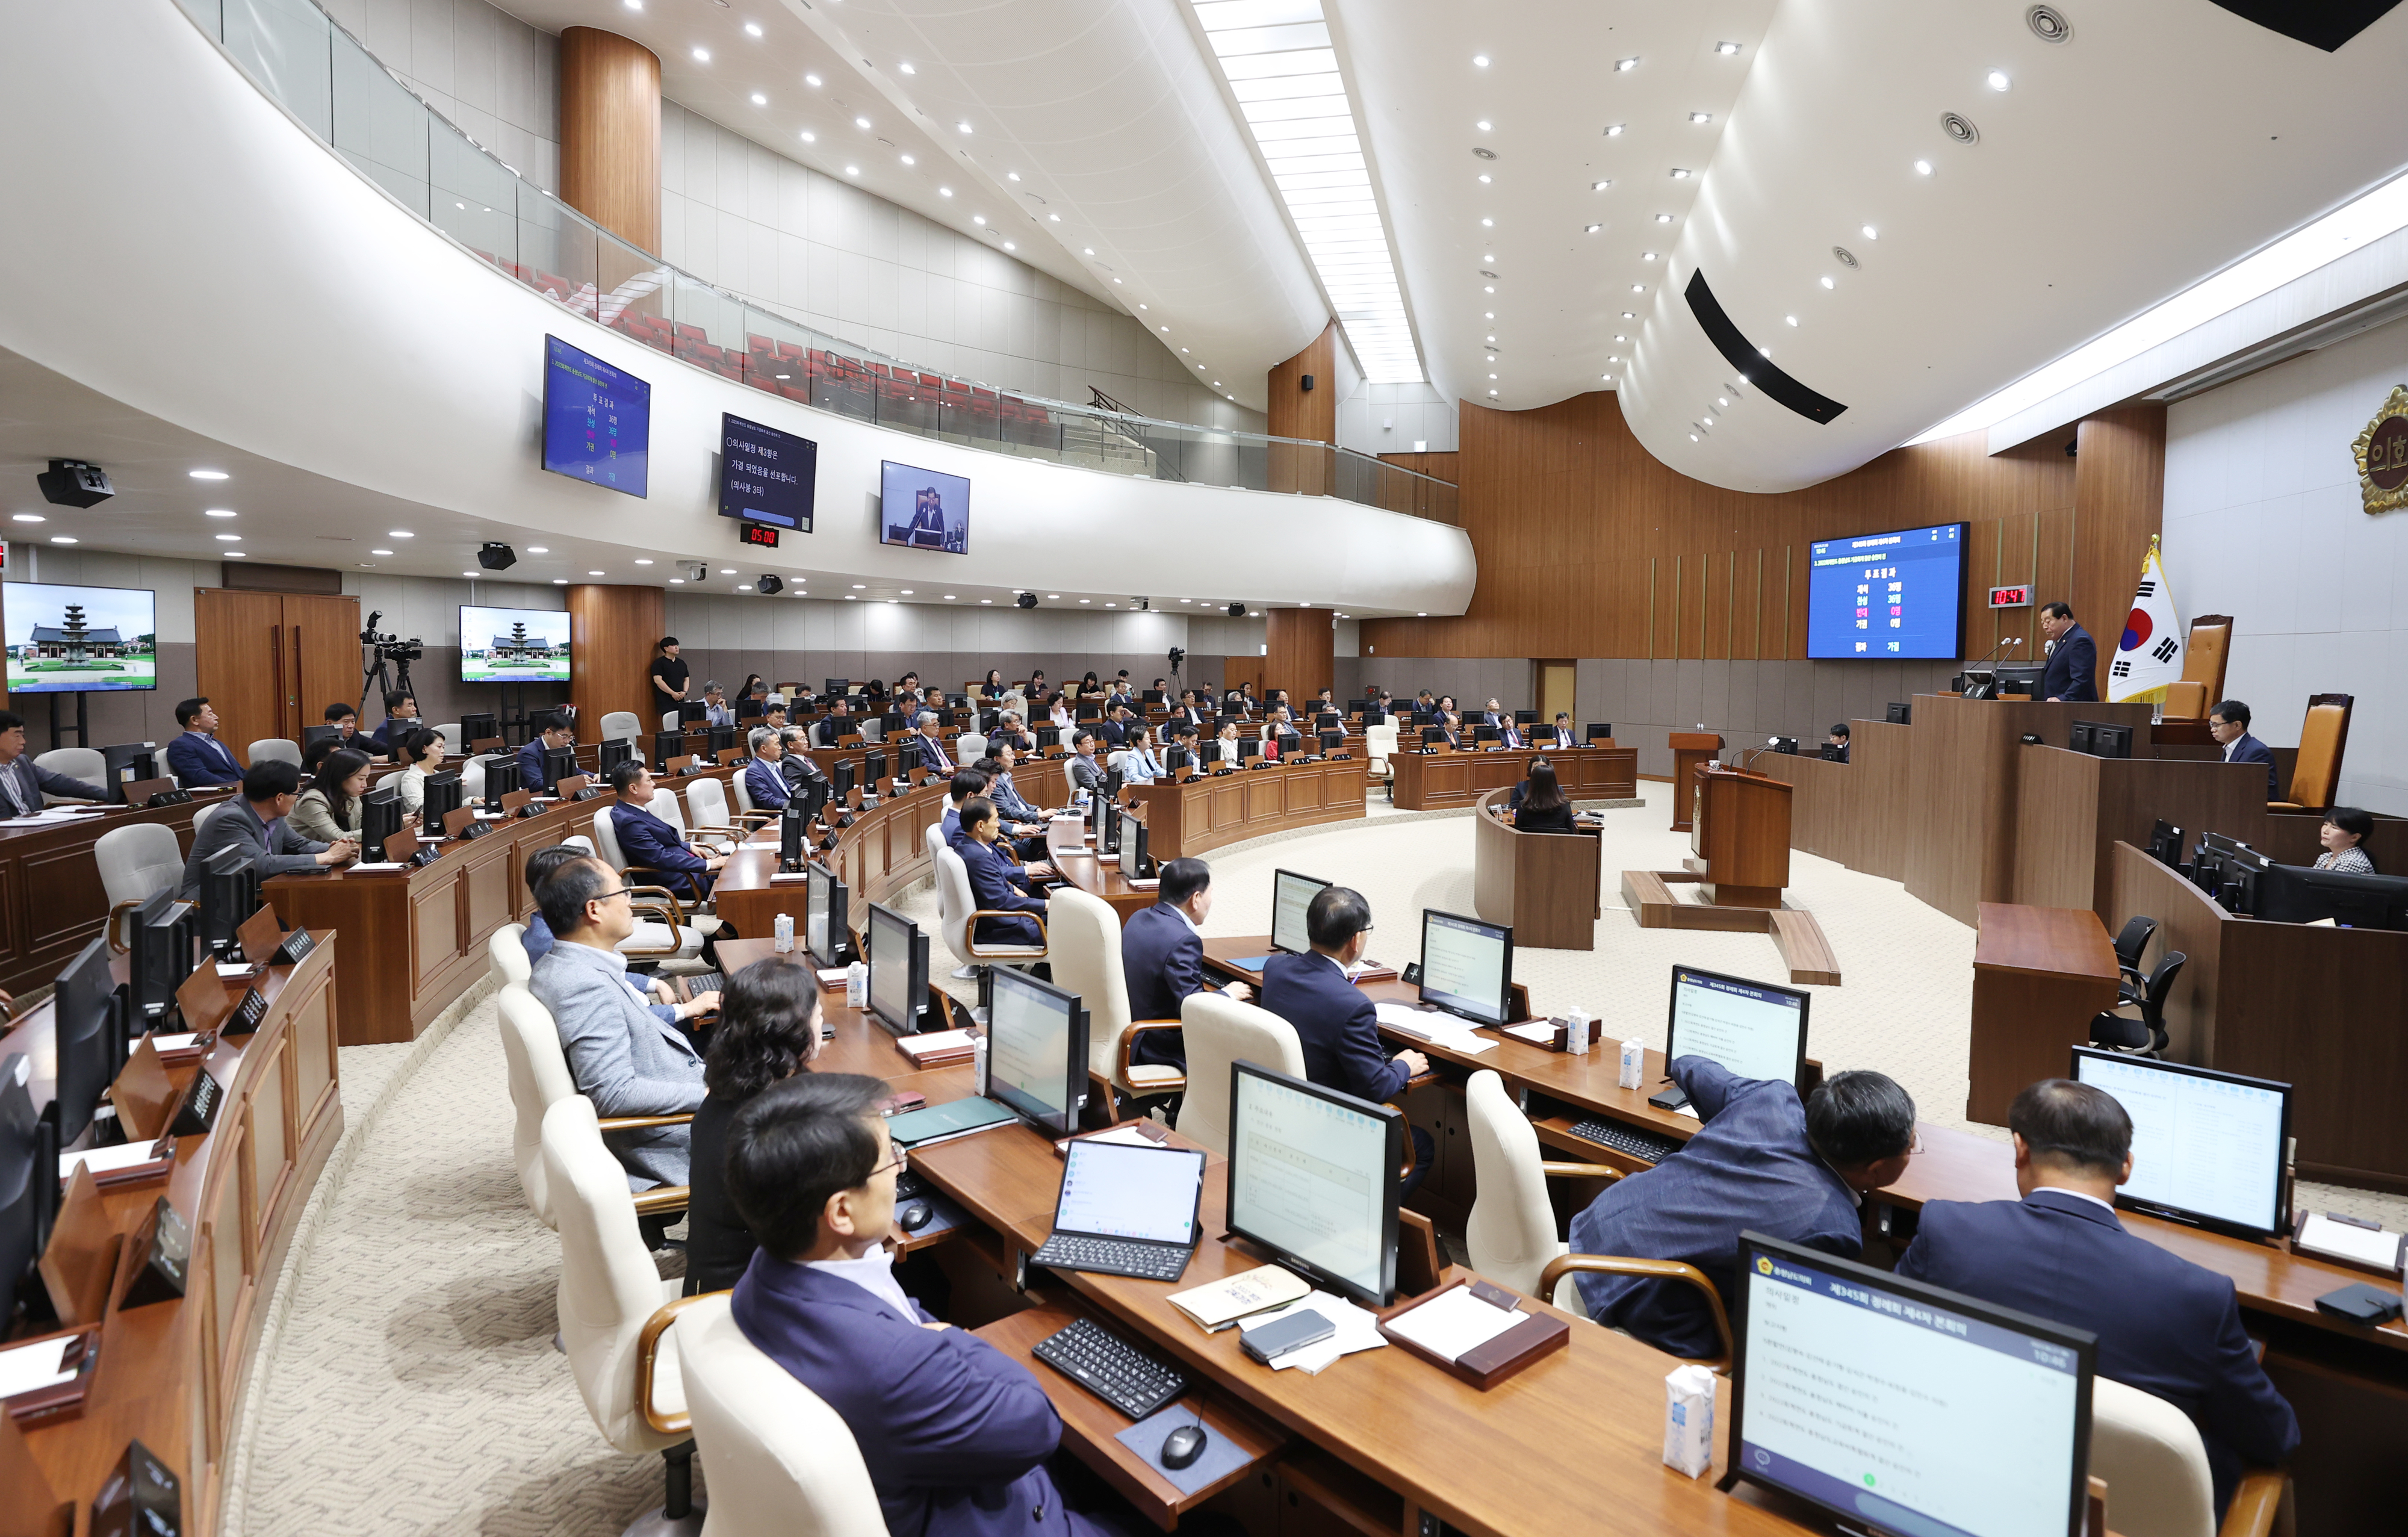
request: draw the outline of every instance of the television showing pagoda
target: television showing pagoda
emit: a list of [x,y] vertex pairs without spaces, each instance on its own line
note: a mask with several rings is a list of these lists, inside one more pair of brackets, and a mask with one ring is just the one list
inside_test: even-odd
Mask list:
[[71,693],[156,688],[155,595],[146,590],[81,587],[29,582],[7,584],[0,608],[5,613],[7,689],[12,693]]
[[566,611],[463,606],[461,613],[461,674],[463,682],[566,682],[570,674],[570,618]]

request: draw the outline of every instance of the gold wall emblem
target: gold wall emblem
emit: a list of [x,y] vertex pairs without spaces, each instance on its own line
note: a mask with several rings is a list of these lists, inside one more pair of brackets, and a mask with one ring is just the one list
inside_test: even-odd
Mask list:
[[2408,386],[2397,386],[2355,441],[2353,451],[2359,475],[2363,510],[2371,515],[2408,506]]

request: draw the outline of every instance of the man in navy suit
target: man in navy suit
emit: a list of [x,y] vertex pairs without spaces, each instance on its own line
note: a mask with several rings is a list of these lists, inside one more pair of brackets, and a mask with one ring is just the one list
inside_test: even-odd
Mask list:
[[[1001,830],[1001,821],[994,802],[982,795],[973,795],[961,804],[958,831],[952,846],[966,865],[975,906],[981,911],[1045,914],[1047,902],[1030,894],[1031,874],[1045,874],[1045,867],[1027,868],[1009,863],[993,846]],[[1025,917],[988,917],[978,919],[973,937],[979,944],[1039,946],[1045,940],[1037,923]]]
[[682,898],[699,902],[708,896],[716,871],[725,863],[725,855],[700,855],[685,844],[678,830],[650,810],[657,787],[650,768],[641,759],[630,759],[614,766],[610,780],[617,798],[609,810],[612,828],[629,869],[658,873],[659,882]]
[[[1211,908],[1211,868],[1197,857],[1173,859],[1161,868],[1156,903],[1129,916],[1122,933],[1122,957],[1131,1019],[1177,1019],[1186,997],[1206,990],[1200,927]],[[1140,1032],[1132,1050],[1133,1063],[1184,1068],[1183,1038],[1178,1030]],[[1233,982],[1221,990],[1239,1001],[1252,1001],[1253,992],[1245,984]]]
[[917,714],[913,725],[922,753],[922,768],[929,773],[947,776],[954,772],[957,767],[950,757],[938,735],[939,721],[936,711],[923,711]]
[[2209,717],[2209,728],[2213,737],[2224,749],[2224,761],[2230,763],[2264,763],[2267,767],[2268,800],[2275,799],[2277,768],[2271,749],[2248,731],[2252,716],[2248,706],[2242,701],[2227,699],[2212,707]]
[[179,702],[175,709],[175,717],[184,732],[165,749],[165,768],[184,788],[236,783],[241,781],[244,770],[232,753],[213,736],[221,722],[207,697],[194,697]]
[[849,1427],[880,1501],[888,1531],[931,1537],[1131,1537],[1145,1528],[1106,1495],[1086,1513],[1068,1509],[1046,1465],[1058,1447],[1062,1422],[1031,1371],[971,1333],[940,1324],[904,1292],[882,1244],[895,1234],[896,1181],[907,1164],[879,1111],[889,1086],[863,1075],[803,1072],[756,1095],[737,1113],[727,1136],[726,1190],[759,1246],[733,1292],[731,1315],[746,1339],[828,1404]]
[[[1788,1081],[1741,1079],[1706,1056],[1684,1056],[1670,1063],[1671,1077],[1688,1096],[1703,1124],[1683,1147],[1655,1168],[1609,1185],[1569,1228],[1572,1252],[1684,1262],[1705,1272],[1729,1309],[1733,1304],[1740,1234],[1753,1229],[1852,1260],[1861,1257],[1860,1197],[1902,1176],[1914,1137],[1914,1105],[1903,1088],[1878,1071],[1844,1071],[1826,1080],[1804,1106]],[[1576,1282],[1590,1316],[1676,1356],[1707,1359],[1723,1352],[1710,1306],[1692,1286],[1677,1282],[1583,1272]]]
[[1539,745],[1558,750],[1574,748],[1581,745],[1575,737],[1572,720],[1569,712],[1557,711],[1555,722],[1545,740]]
[[2009,1114],[2020,1202],[1928,1202],[1896,1272],[2097,1334],[2099,1374],[2167,1400],[2198,1424],[2208,1455],[2219,1523],[2243,1464],[2274,1465],[2286,1460],[2300,1443],[2297,1417],[2264,1372],[2243,1328],[2232,1282],[2124,1230],[2113,1211],[2114,1192],[2132,1174],[2131,1121],[2114,1097],[2092,1085],[2051,1079],[2029,1085],[2015,1098]]
[[517,756],[521,778],[521,788],[538,795],[549,794],[553,786],[545,774],[544,754],[548,752],[573,748],[575,740],[574,727],[557,713],[546,712],[536,717],[535,724],[539,734],[522,746]]
[[781,812],[792,793],[781,768],[783,748],[781,731],[758,725],[749,733],[747,740],[752,758],[743,770],[745,786],[757,812]]
[[2074,620],[2069,605],[2056,600],[2042,607],[2041,629],[2053,644],[2038,692],[2042,698],[2051,702],[2100,702],[2096,683],[2097,650],[2093,638]]
[[[1350,981],[1351,968],[1363,957],[1372,926],[1367,901],[1353,889],[1329,885],[1314,895],[1307,909],[1308,955],[1273,954],[1266,962],[1260,1006],[1286,1020],[1297,1032],[1309,1080],[1372,1102],[1385,1101],[1401,1093],[1410,1079],[1429,1071],[1426,1056],[1410,1048],[1390,1057],[1379,1034],[1374,1002]],[[1410,1128],[1418,1156],[1402,1193],[1409,1196],[1427,1171],[1436,1147],[1428,1133],[1416,1125]]]

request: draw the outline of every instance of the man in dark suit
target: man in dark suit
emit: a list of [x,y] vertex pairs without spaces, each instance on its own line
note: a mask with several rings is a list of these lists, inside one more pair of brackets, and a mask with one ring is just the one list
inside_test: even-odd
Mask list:
[[2042,607],[2041,628],[2052,643],[2045,670],[2038,688],[2041,698],[2053,702],[2099,702],[2096,684],[2097,650],[2093,638],[2074,620],[2069,605],[2056,600]]
[[1851,730],[1845,722],[1834,724],[1829,730],[1827,745],[1832,750],[1828,755],[1830,761],[1845,764],[1850,763]]
[[1557,711],[1553,725],[1539,745],[1551,750],[1571,749],[1580,745],[1575,736],[1572,719],[1569,712]]
[[1142,727],[1139,725],[1127,705],[1123,703],[1111,708],[1108,718],[1096,728],[1106,749],[1116,749],[1128,747],[1142,735]]
[[781,812],[793,795],[782,772],[783,745],[781,733],[765,726],[755,726],[747,736],[747,745],[752,758],[743,767],[743,784],[757,812]]
[[683,899],[699,902],[708,896],[716,871],[725,863],[725,855],[704,856],[687,846],[678,830],[650,810],[657,788],[649,766],[639,759],[630,759],[614,766],[610,781],[617,798],[609,811],[612,828],[630,873],[638,872],[665,886]]
[[[1429,1071],[1427,1057],[1410,1048],[1390,1057],[1378,1032],[1375,1003],[1350,980],[1351,968],[1362,958],[1372,924],[1367,902],[1355,890],[1329,885],[1314,895],[1307,910],[1308,955],[1271,955],[1265,967],[1260,1006],[1286,1020],[1297,1032],[1309,1080],[1379,1103],[1400,1094],[1410,1079]],[[1436,1148],[1428,1133],[1417,1126],[1410,1128],[1417,1154],[1414,1171],[1402,1191],[1409,1196],[1426,1171]]]
[[549,751],[573,748],[575,739],[573,726],[555,713],[545,712],[534,720],[539,734],[523,744],[517,755],[522,788],[537,795],[548,794],[553,786],[545,774],[544,754]]
[[207,697],[194,697],[177,704],[174,715],[184,732],[166,748],[165,771],[176,778],[184,788],[236,783],[243,778],[244,768],[229,750],[214,737],[220,723]]
[[[978,794],[962,802],[957,832],[951,846],[965,863],[976,909],[984,912],[1045,914],[1047,902],[1030,893],[1031,874],[1044,874],[1045,867],[1029,868],[1011,864],[993,847],[1001,831],[1001,820],[994,801]],[[981,945],[1042,945],[1045,939],[1038,924],[1027,917],[980,917],[972,938]]]
[[2213,705],[2209,716],[2210,733],[2224,749],[2224,761],[2230,763],[2262,763],[2266,765],[2269,801],[2277,797],[2277,768],[2271,749],[2248,731],[2252,716],[2248,706],[2242,701],[2229,699]]
[[[1684,1147],[1655,1168],[1608,1185],[1569,1228],[1572,1252],[1684,1262],[1703,1271],[1730,1308],[1734,1302],[1739,1236],[1750,1228],[1853,1260],[1861,1257],[1860,1197],[1902,1176],[1914,1137],[1914,1105],[1903,1088],[1878,1071],[1846,1071],[1826,1080],[1802,1107],[1789,1081],[1740,1079],[1711,1058],[1685,1055],[1670,1064],[1672,1079],[1687,1093],[1703,1124]],[[1576,1283],[1590,1317],[1676,1356],[1705,1359],[1722,1352],[1710,1306],[1692,1286],[1674,1281],[1585,1273]]]
[[408,731],[423,725],[414,696],[400,690],[389,690],[383,696],[385,717],[370,739],[379,752],[390,756],[396,753],[401,740]]
[[0,710],[0,816],[29,816],[43,810],[46,795],[55,795],[68,799],[99,802],[108,800],[107,792],[102,788],[39,767],[28,754],[24,719],[14,711]]
[[1505,750],[1522,750],[1527,748],[1530,744],[1520,725],[1509,711],[1504,713],[1497,723],[1500,744]]
[[839,697],[831,702],[828,713],[813,729],[815,746],[837,747],[840,736],[856,733],[859,725],[850,714],[849,702],[844,697]]
[[[1197,857],[1169,860],[1161,869],[1156,903],[1129,916],[1122,933],[1122,957],[1131,1019],[1177,1019],[1186,997],[1206,990],[1200,927],[1212,903],[1210,866]],[[1184,1068],[1183,1039],[1178,1030],[1140,1032],[1132,1050],[1132,1062]],[[1253,993],[1245,984],[1233,982],[1221,990],[1240,1001],[1251,1001]]]
[[347,864],[357,856],[357,845],[348,840],[328,844],[304,839],[284,822],[300,796],[300,769],[293,764],[271,758],[251,768],[241,776],[242,793],[237,800],[222,803],[199,828],[187,859],[178,897],[196,901],[211,859],[227,848],[239,846],[251,852],[251,862],[261,878]]
[[2014,1100],[2009,1115],[2020,1202],[1928,1202],[1896,1272],[2098,1334],[2098,1373],[2173,1402],[2198,1425],[2208,1455],[2219,1523],[2244,1464],[2272,1465],[2285,1461],[2300,1443],[2297,1417],[2266,1375],[2242,1323],[2233,1282],[2125,1231],[2113,1211],[2114,1192],[2132,1174],[2131,1121],[2115,1099],[2094,1086],[2052,1079],[2029,1085]]

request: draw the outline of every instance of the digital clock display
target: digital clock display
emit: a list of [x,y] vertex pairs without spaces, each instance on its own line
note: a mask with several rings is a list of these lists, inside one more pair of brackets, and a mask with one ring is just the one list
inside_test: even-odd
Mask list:
[[780,530],[773,526],[747,522],[741,528],[741,541],[748,546],[774,549],[780,546]]
[[2029,587],[2022,585],[1994,587],[1990,590],[1989,606],[1992,610],[2030,606],[2032,600]]

